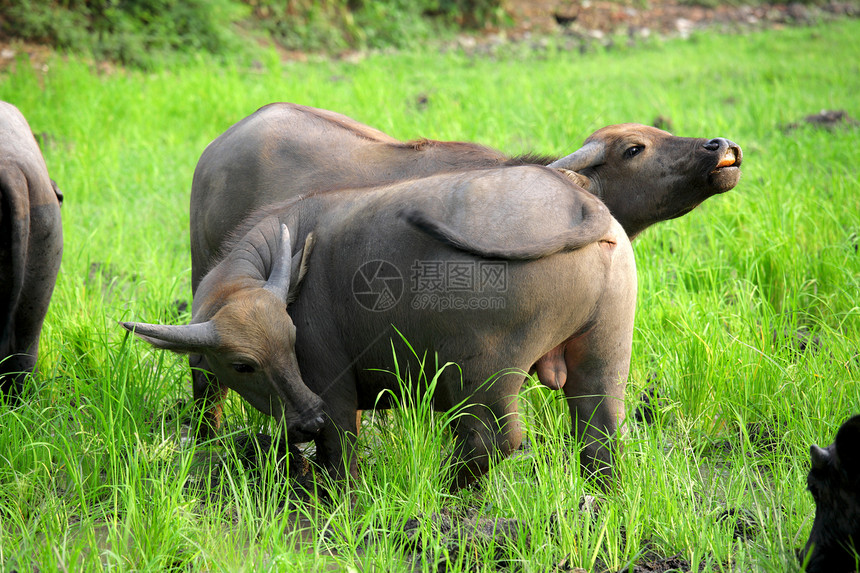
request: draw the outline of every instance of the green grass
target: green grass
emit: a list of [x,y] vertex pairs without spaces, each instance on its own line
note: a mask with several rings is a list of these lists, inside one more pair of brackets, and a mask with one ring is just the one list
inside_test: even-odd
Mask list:
[[[202,62],[153,73],[126,71],[105,75],[75,58],[54,58],[45,73],[31,71],[25,60],[0,76],[0,98],[18,105],[43,140],[50,173],[64,191],[64,261],[43,334],[35,397],[19,409],[0,408],[0,568],[49,570],[403,570],[448,562],[448,571],[495,570],[550,571],[601,563],[615,572],[650,550],[666,556],[679,553],[698,571],[791,571],[794,549],[803,545],[812,523],[813,503],[805,488],[809,444],[830,444],[841,421],[860,410],[860,253],[860,200],[858,128],[785,130],[783,126],[823,109],[843,109],[860,118],[860,22],[842,21],[819,27],[763,32],[745,36],[696,35],[689,41],[668,41],[583,55],[552,52],[532,56],[513,50],[500,61],[431,53],[371,55],[359,63],[321,61],[281,64],[273,54],[256,71]],[[662,400],[655,425],[629,425],[619,487],[599,497],[597,514],[577,510],[582,495],[598,493],[582,479],[566,442],[567,410],[559,396],[529,382],[521,400],[530,451],[499,463],[478,488],[452,496],[444,492],[441,461],[451,446],[447,416],[419,409],[365,416],[374,421],[360,438],[362,474],[349,495],[322,506],[304,502],[278,478],[274,458],[259,473],[248,472],[224,444],[180,441],[190,393],[185,359],[153,351],[121,330],[117,320],[182,322],[175,301],[190,300],[189,193],[192,171],[204,147],[231,124],[271,101],[290,101],[334,109],[404,139],[423,137],[479,141],[509,152],[567,153],[603,124],[670,118],[678,135],[732,138],[744,148],[744,176],[735,191],[709,200],[688,216],[650,229],[634,243],[640,284],[629,395],[631,413],[643,388],[657,386]],[[517,536],[482,537],[445,529],[444,515],[516,519]],[[233,396],[224,434],[277,430]],[[743,510],[759,525],[748,540],[733,539],[733,521],[718,518],[728,509]],[[819,338],[819,349],[791,350],[799,328]],[[412,535],[402,525],[420,517]]]

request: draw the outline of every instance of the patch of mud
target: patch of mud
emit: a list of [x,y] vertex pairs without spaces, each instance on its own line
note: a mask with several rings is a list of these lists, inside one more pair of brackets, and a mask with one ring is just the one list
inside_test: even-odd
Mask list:
[[680,554],[677,554],[667,557],[660,556],[656,554],[650,553],[645,555],[634,565],[632,569],[626,568],[619,571],[618,573],[627,573],[631,571],[634,573],[653,573],[676,572],[687,572],[693,570],[690,562],[682,558]]
[[855,127],[860,126],[860,122],[851,116],[844,110],[821,110],[820,112],[806,116],[802,121],[787,124],[782,128],[786,131],[789,131],[801,128],[803,125],[832,130],[845,127]]
[[[685,573],[695,570],[702,570],[705,566],[704,562],[695,567],[679,553],[669,556],[663,555],[649,548],[646,543],[646,548],[640,557],[634,562],[618,570],[607,568],[599,564],[593,569],[593,573]],[[555,573],[589,573],[586,569],[572,566],[568,559],[564,559],[551,570]]]
[[638,423],[646,425],[652,425],[659,419],[662,409],[666,407],[666,402],[662,397],[657,387],[653,385],[656,381],[656,374],[653,378],[649,375],[649,386],[644,390],[634,411],[634,418]]
[[793,330],[787,328],[780,332],[775,329],[772,333],[772,340],[774,347],[788,351],[791,356],[796,359],[800,358],[808,351],[813,355],[821,350],[822,344],[819,336],[811,333],[807,327],[803,326]]
[[480,37],[461,36],[454,45],[468,54],[493,55],[501,46],[513,44],[526,46],[531,51],[540,51],[548,48],[547,36],[561,37],[559,47],[564,50],[587,53],[593,45],[612,48],[620,41],[633,45],[650,38],[688,37],[696,31],[712,29],[724,33],[740,33],[762,29],[812,25],[842,17],[860,17],[860,7],[856,2],[832,1],[817,5],[796,2],[740,6],[727,3],[717,3],[714,7],[698,6],[671,0],[640,3],[603,0],[585,0],[578,2],[551,0],[511,0],[505,5],[515,25],[510,28],[489,31]]
[[516,545],[520,542],[528,543],[530,535],[522,532],[522,527],[516,519],[508,518],[487,518],[467,517],[461,519],[446,513],[408,519],[402,527],[405,548],[410,554],[408,559],[418,571],[427,558],[424,554],[426,542],[421,538],[421,531],[432,530],[434,537],[434,545],[442,545],[445,549],[446,558],[435,564],[435,571],[446,571],[449,563],[458,563],[464,554],[479,554],[492,548],[495,566],[503,569],[515,565],[507,560],[507,548]]
[[732,524],[733,528],[733,538],[744,541],[753,539],[762,528],[755,516],[751,511],[743,509],[731,508],[721,512],[717,517],[717,522],[728,522]]
[[274,440],[268,434],[243,434],[234,438],[232,443],[239,461],[252,480],[261,480],[266,469],[270,467],[272,459],[275,463],[271,469],[277,479],[288,480],[294,491],[303,494],[314,489],[314,476],[309,462],[300,449],[294,444],[287,445],[284,440]]

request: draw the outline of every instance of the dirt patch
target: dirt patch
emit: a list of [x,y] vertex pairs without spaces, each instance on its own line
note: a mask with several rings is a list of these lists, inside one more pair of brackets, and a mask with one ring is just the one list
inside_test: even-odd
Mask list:
[[595,0],[564,1],[554,0],[509,0],[506,5],[514,23],[510,28],[488,30],[482,36],[461,36],[453,45],[469,54],[492,55],[503,46],[522,44],[538,52],[548,46],[548,38],[553,37],[560,39],[556,44],[561,50],[587,53],[595,44],[611,48],[621,41],[629,45],[654,37],[689,37],[694,31],[712,29],[725,33],[737,33],[768,28],[809,25],[842,17],[860,17],[860,2],[835,0],[821,5],[794,3],[763,4],[754,6],[734,6],[725,4],[709,7],[682,4],[673,0],[650,2]]
[[506,548],[516,545],[521,537],[525,537],[524,542],[528,541],[529,534],[522,531],[522,527],[516,519],[467,517],[461,518],[446,513],[422,517],[418,517],[407,520],[402,527],[403,543],[408,555],[407,559],[417,567],[428,559],[423,555],[425,544],[420,531],[429,529],[434,532],[434,544],[440,541],[445,548],[446,559],[436,563],[436,571],[446,571],[449,563],[457,563],[464,554],[472,554],[492,550],[496,568],[504,569],[514,565],[506,559]]
[[[668,557],[664,557],[654,554],[648,554],[636,563],[632,569],[633,573],[653,573],[676,572],[687,572],[692,570],[690,562],[684,559],[678,554]],[[628,569],[621,570],[626,573]]]
[[612,2],[605,0],[560,1],[554,0],[518,0],[509,2],[509,9],[516,24],[514,28],[515,33],[549,33],[562,28],[583,31],[599,31],[603,33],[647,29],[653,33],[668,35],[675,34],[684,35],[692,30],[716,26],[723,29],[742,29],[812,24],[831,17],[860,15],[860,7],[856,3],[835,1],[817,6],[798,3],[779,3],[750,6],[734,6],[723,3],[713,7],[698,6],[670,1],[646,2]]
[[836,129],[842,127],[855,127],[860,126],[860,122],[851,116],[844,110],[821,110],[819,113],[808,115],[802,121],[790,123],[784,126],[784,130],[788,131],[800,128],[805,125],[827,129]]

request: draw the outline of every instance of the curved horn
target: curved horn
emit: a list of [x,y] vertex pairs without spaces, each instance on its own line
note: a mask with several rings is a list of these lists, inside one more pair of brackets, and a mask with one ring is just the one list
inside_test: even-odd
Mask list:
[[825,449],[813,444],[810,448],[810,452],[812,467],[816,469],[822,469],[828,464],[830,457],[830,453]]
[[288,227],[284,224],[281,224],[281,236],[279,252],[275,255],[270,275],[264,287],[278,296],[282,300],[287,301],[291,275],[291,239]]
[[551,168],[561,168],[573,171],[579,171],[588,167],[592,167],[603,163],[605,156],[605,143],[597,141],[593,141],[587,143],[576,151],[569,155],[553,162],[547,166]]
[[181,353],[187,353],[196,351],[202,348],[212,347],[218,344],[219,338],[214,325],[211,321],[187,325],[163,325],[129,322],[120,322],[122,326],[156,347]]

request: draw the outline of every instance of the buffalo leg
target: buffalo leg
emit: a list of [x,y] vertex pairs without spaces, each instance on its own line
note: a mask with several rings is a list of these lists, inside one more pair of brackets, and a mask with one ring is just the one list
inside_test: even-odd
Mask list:
[[355,415],[335,421],[330,418],[327,424],[315,439],[316,449],[316,462],[325,469],[335,482],[342,482],[348,477],[357,478],[358,470],[356,455],[357,429],[355,425]]
[[624,398],[630,362],[636,289],[635,282],[631,285],[623,273],[616,273],[618,279],[608,285],[599,303],[600,311],[596,317],[594,327],[581,337],[571,340],[566,344],[564,357],[567,368],[567,380],[564,389],[571,416],[573,437],[582,442],[581,459],[583,469],[589,474],[611,479],[613,475],[613,457],[618,428],[624,418]]
[[30,354],[13,354],[0,362],[0,394],[3,394],[8,404],[13,405],[18,404],[24,385],[26,377],[34,371],[36,362],[35,356]]
[[208,439],[215,436],[222,420],[223,405],[228,389],[220,385],[216,377],[207,370],[207,364],[204,355],[191,354],[189,358],[192,374],[192,389],[195,408],[195,418],[200,415],[200,423],[197,430],[197,438],[202,439]]
[[330,353],[327,361],[316,361],[316,367],[303,372],[303,377],[308,387],[323,400],[325,423],[321,431],[314,439],[316,446],[316,462],[337,482],[344,481],[348,476],[357,477],[357,467],[356,444],[360,421],[356,384],[347,358],[342,355],[334,355]]
[[[48,191],[51,197],[46,203],[44,196],[37,204],[31,203],[29,217],[29,235],[19,238],[24,241],[26,267],[23,282],[15,308],[5,310],[12,313],[9,324],[10,330],[4,332],[0,323],[0,359],[5,359],[0,362],[0,389],[10,404],[16,404],[27,376],[35,372],[41,331],[54,288],[61,260],[63,245],[60,208],[52,192]],[[0,267],[5,267],[4,258],[0,252]],[[34,200],[38,193],[35,188],[30,189]],[[1,276],[0,281],[11,281],[11,277]],[[9,226],[10,221],[4,221],[2,225]],[[0,288],[0,292],[5,292],[5,288]]]
[[[452,461],[456,473],[451,488],[452,493],[469,485],[489,471],[490,462],[509,456],[523,442],[518,411],[518,392],[525,377],[518,374],[505,374],[503,384],[494,384],[486,391],[479,392],[471,398],[472,404],[457,421],[455,430],[457,440]],[[519,381],[514,383],[514,377]]]

